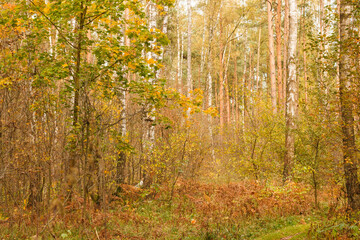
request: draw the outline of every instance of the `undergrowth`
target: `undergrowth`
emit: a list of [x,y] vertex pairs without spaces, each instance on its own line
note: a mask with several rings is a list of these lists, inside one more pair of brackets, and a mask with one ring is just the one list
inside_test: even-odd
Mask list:
[[0,223],[0,239],[28,239],[38,235],[40,239],[253,239],[271,232],[290,226],[313,222],[311,196],[307,186],[293,183],[283,187],[268,188],[255,182],[246,182],[223,185],[207,184],[185,181],[178,181],[173,192],[165,186],[159,188],[154,192],[149,191],[148,194],[128,191],[122,193],[121,197],[116,197],[100,208],[88,207],[85,212],[81,207],[69,209],[63,214],[44,214],[39,217],[29,211],[21,216],[10,218]]

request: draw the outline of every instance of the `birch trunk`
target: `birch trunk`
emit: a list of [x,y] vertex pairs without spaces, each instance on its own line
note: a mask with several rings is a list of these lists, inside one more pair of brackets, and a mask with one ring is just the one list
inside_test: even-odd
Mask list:
[[305,98],[305,107],[307,106],[308,100],[308,90],[307,71],[307,62],[306,47],[306,37],[305,20],[306,10],[305,1],[307,0],[304,0],[303,3],[303,7],[302,26],[302,34],[303,52],[303,56],[304,74],[304,88],[305,94],[304,92]]
[[[155,141],[155,127],[153,123],[155,120],[155,118],[152,113],[156,110],[151,105],[151,112],[149,117],[150,117],[149,137],[150,145],[150,149],[154,149],[153,148]],[[156,19],[156,7],[155,3],[151,2],[149,8],[149,28],[155,30],[157,26]],[[155,60],[156,60],[157,56],[153,53],[150,52],[149,56]]]
[[201,55],[200,72],[200,77],[199,82],[200,80],[200,85],[198,86],[201,86],[201,84],[203,77],[204,69],[205,65],[206,53],[205,49],[206,31],[206,26],[207,28],[206,19],[206,7],[208,3],[208,1],[206,0],[205,3],[203,14],[204,14],[203,19],[204,23],[202,38]]
[[[187,43],[187,95],[189,98],[191,94],[190,94],[193,88],[192,83],[192,65],[191,67],[192,61],[191,54],[192,54],[191,50],[192,50],[191,46],[192,42],[192,17],[191,4],[191,0],[187,0],[188,16]],[[188,111],[188,116],[189,114],[189,112],[190,108]]]
[[[210,19],[209,18],[208,25],[209,23],[208,29],[209,27],[208,44],[209,44],[208,49],[208,54],[207,71],[208,71],[207,75],[208,95],[208,106],[209,108],[213,106],[213,89],[212,72],[211,74],[212,66],[212,60],[213,62],[212,55],[212,51],[213,31],[213,27],[212,27]],[[215,158],[214,142],[213,137],[212,118],[211,114],[208,117],[209,125],[208,129],[211,140],[211,155],[213,161]]]
[[221,133],[224,126],[224,89],[223,91],[224,86],[223,67],[224,49],[222,36],[223,34],[222,27],[222,17],[221,8],[220,10],[220,23],[219,36],[220,52],[219,57],[220,55],[219,62],[219,68],[220,66],[219,73],[219,105],[220,123],[220,131]]
[[227,124],[230,124],[231,122],[231,112],[230,93],[229,89],[228,74],[228,68],[231,55],[231,41],[228,48],[229,50],[228,56],[225,67],[225,73],[224,80],[225,78],[224,85],[226,100],[227,118]]
[[296,123],[298,112],[298,95],[299,93],[297,77],[296,56],[297,47],[298,25],[298,17],[297,0],[289,0],[289,28],[290,32],[289,36],[288,55],[288,60],[287,64],[289,73],[287,78],[286,99],[286,111],[285,115],[286,123],[285,146],[286,150],[284,162],[284,181],[289,180],[292,173],[292,167],[295,155],[295,137]]
[[179,78],[180,84],[180,92],[183,92],[183,69],[184,53],[184,36],[181,32],[181,46],[180,67],[180,80]]
[[[155,109],[154,105],[150,105],[148,111],[145,121],[148,122],[148,126],[146,139],[148,144],[147,150],[151,153],[153,149],[155,144],[155,127],[154,123],[156,119],[154,115]],[[154,32],[157,26],[156,17],[157,14],[156,11],[156,5],[155,3],[150,1],[149,4],[149,19],[148,28],[152,30]],[[152,183],[151,170],[148,171],[143,173],[143,179],[144,179],[143,183],[143,187],[146,188],[150,187]],[[148,52],[147,54],[147,58],[150,59],[158,60],[159,57],[154,53],[152,52]],[[155,79],[151,79],[149,82],[154,83]],[[155,73],[155,78],[157,78],[159,73]],[[151,42],[152,46],[154,46],[154,42]],[[151,156],[151,154],[147,155]],[[150,162],[148,161],[148,163],[152,163]]]
[[[165,15],[163,21],[162,31],[165,35],[166,34],[168,33],[168,29],[169,15],[169,8],[168,6],[164,6],[164,13]],[[161,58],[159,59],[163,60],[164,58],[164,48],[165,47],[161,46]]]
[[177,17],[177,88],[180,93],[182,93],[182,89],[181,70],[182,64],[181,66],[182,61],[181,58],[182,56],[181,51],[182,49],[181,44],[180,29],[180,25],[179,20],[178,13],[176,13]]
[[[119,185],[125,182],[125,172],[127,160],[126,152],[121,150],[118,156],[116,170],[117,178],[116,176],[116,181]],[[122,137],[123,141],[126,137],[127,133],[127,122],[126,117],[127,103],[126,101],[127,97],[126,90],[121,91],[121,95],[120,99],[122,108],[120,116],[121,120],[121,126],[120,133]],[[126,31],[128,27],[126,23],[123,32],[125,40],[125,46],[129,47],[130,45],[130,40],[125,34]],[[129,9],[125,9],[125,21],[127,21],[129,17]],[[130,80],[130,73],[128,73],[126,77]]]
[[272,9],[272,3],[268,0],[267,1],[267,6],[268,26],[269,46],[269,59],[270,79],[271,95],[271,99],[273,111],[273,113],[276,113],[277,109],[276,90],[276,77],[274,48],[274,40],[273,29],[272,16],[273,18]]

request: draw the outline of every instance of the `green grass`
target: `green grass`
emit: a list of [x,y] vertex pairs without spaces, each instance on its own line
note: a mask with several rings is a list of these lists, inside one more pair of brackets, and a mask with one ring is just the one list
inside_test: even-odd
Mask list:
[[302,239],[306,239],[307,232],[310,228],[310,224],[300,224],[298,225],[290,226],[276,231],[263,236],[255,239],[258,240],[272,240],[289,239],[293,240],[298,239],[298,240]]
[[[130,209],[113,209],[108,212],[106,219],[103,216],[101,220],[94,215],[86,225],[79,222],[74,223],[59,221],[50,224],[51,232],[59,239],[79,240],[84,239],[96,239],[95,228],[100,237],[104,231],[109,232],[109,239],[186,239],[190,240],[211,239],[282,239],[276,236],[291,236],[300,232],[304,232],[308,225],[298,225],[304,216],[270,217],[256,217],[232,219],[227,218],[211,219],[194,211],[182,211],[176,203],[171,208],[166,204],[162,204],[156,201],[148,201],[138,204]],[[34,225],[26,226],[23,222],[20,226],[15,224],[12,228],[2,229],[0,224],[0,239],[28,239],[36,234],[36,228]],[[51,239],[50,233],[47,228],[42,235],[46,239]],[[196,224],[191,222],[192,218],[196,220]],[[312,220],[308,217],[305,221],[309,222]],[[192,206],[184,206],[188,210]],[[40,230],[44,224],[40,224]]]

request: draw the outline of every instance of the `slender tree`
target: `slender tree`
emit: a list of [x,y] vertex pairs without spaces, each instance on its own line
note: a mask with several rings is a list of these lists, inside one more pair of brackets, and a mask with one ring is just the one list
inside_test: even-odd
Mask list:
[[272,4],[271,0],[266,0],[267,2],[267,6],[268,26],[269,48],[269,60],[270,78],[271,98],[272,105],[273,109],[273,112],[276,113],[277,109],[276,88],[276,80],[275,59],[274,43],[273,24]]
[[187,0],[188,21],[187,36],[187,93],[189,98],[190,96],[190,92],[191,92],[193,87],[192,80],[192,36],[192,15],[191,4],[191,0]]
[[276,27],[276,45],[277,75],[277,82],[278,96],[277,100],[279,106],[279,110],[283,104],[283,79],[282,60],[282,44],[281,37],[282,39],[281,32],[281,21],[282,13],[281,15],[282,4],[282,0],[277,0],[277,4]]
[[299,91],[297,78],[296,55],[297,47],[298,25],[298,17],[297,0],[289,0],[289,28],[290,32],[289,36],[288,53],[288,71],[286,91],[286,111],[285,115],[286,123],[285,146],[286,149],[284,161],[284,181],[289,180],[291,175],[293,162],[295,157],[295,138],[296,122],[298,114],[298,97]]
[[[288,53],[289,33],[289,0],[285,0],[284,22],[284,38],[283,45],[284,43],[283,55],[283,73],[284,79],[287,79],[288,75]],[[284,80],[283,83],[283,88],[284,104],[285,106],[286,98],[286,81],[288,80]]]
[[224,64],[224,53],[223,34],[223,23],[222,12],[220,8],[220,20],[219,18],[220,23],[219,36],[219,43],[220,47],[219,52],[219,107],[220,113],[219,111],[220,117],[220,129],[222,130],[224,126],[224,78],[223,74],[224,74],[223,70]]

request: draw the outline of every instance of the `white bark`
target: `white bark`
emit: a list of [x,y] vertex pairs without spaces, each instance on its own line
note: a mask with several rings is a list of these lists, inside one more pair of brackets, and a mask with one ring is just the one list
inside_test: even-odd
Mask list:
[[285,144],[286,150],[284,162],[284,181],[289,180],[292,170],[292,165],[294,160],[295,154],[295,137],[296,121],[298,113],[298,95],[299,93],[297,77],[296,58],[297,45],[298,27],[298,11],[297,4],[296,0],[289,0],[289,34],[288,57],[288,68],[286,104],[286,135]]
[[[165,14],[163,22],[162,31],[165,34],[167,34],[168,30],[168,23],[169,17],[168,12],[169,8],[170,7],[166,6],[164,8],[164,14]],[[163,60],[164,58],[164,48],[165,47],[161,46],[161,53],[160,60]]]
[[[191,4],[191,0],[187,0],[188,16],[188,20],[187,39],[187,95],[190,99],[191,95],[191,91],[193,90],[192,75],[192,65],[191,67],[192,62],[191,53],[192,55],[192,50],[191,46],[192,40],[192,17]],[[189,107],[187,111],[187,116],[190,116],[191,109]]]
[[204,14],[203,17],[204,23],[202,40],[201,55],[200,72],[200,83],[203,77],[204,68],[205,64],[206,54],[205,47],[206,29],[206,16],[205,12],[208,1],[206,0],[205,3],[203,14]]
[[182,50],[181,45],[180,28],[178,13],[177,14],[177,83],[179,92],[182,93],[182,89],[181,72],[181,62],[182,64],[181,57],[182,57],[181,50]]
[[191,55],[192,31],[192,17],[191,4],[191,0],[187,0],[188,16],[188,20],[187,39],[187,93],[189,98],[190,96],[190,92],[191,92],[193,87],[192,84],[192,65],[191,67],[192,61]]
[[[155,141],[155,125],[153,124],[155,120],[155,118],[154,114],[155,110],[154,106],[150,106],[150,111],[147,118],[150,123],[150,125],[148,131],[148,139],[150,146],[149,145],[150,150],[153,149]],[[156,27],[157,27],[156,20],[156,4],[150,1],[149,4],[149,27],[150,31],[155,31]],[[158,60],[158,55],[157,57],[155,53],[149,51],[147,58],[149,59],[151,58],[155,60]],[[157,71],[155,79],[156,78],[158,77],[158,71]],[[154,79],[152,79],[151,82],[154,83]],[[152,46],[154,46],[154,42],[153,41]]]
[[[181,49],[180,64],[180,80],[179,78],[180,84],[180,89],[182,89],[182,85],[183,73],[183,67],[184,51],[184,37],[182,33],[181,34]],[[181,91],[182,93],[182,90]]]
[[296,56],[297,47],[298,27],[298,12],[296,0],[289,0],[289,15],[290,15],[289,19],[290,31],[289,38],[288,53],[289,51],[288,58],[288,73],[287,86],[288,90],[287,99],[287,112],[291,117],[295,117],[297,113],[297,109],[298,87],[297,79]]

